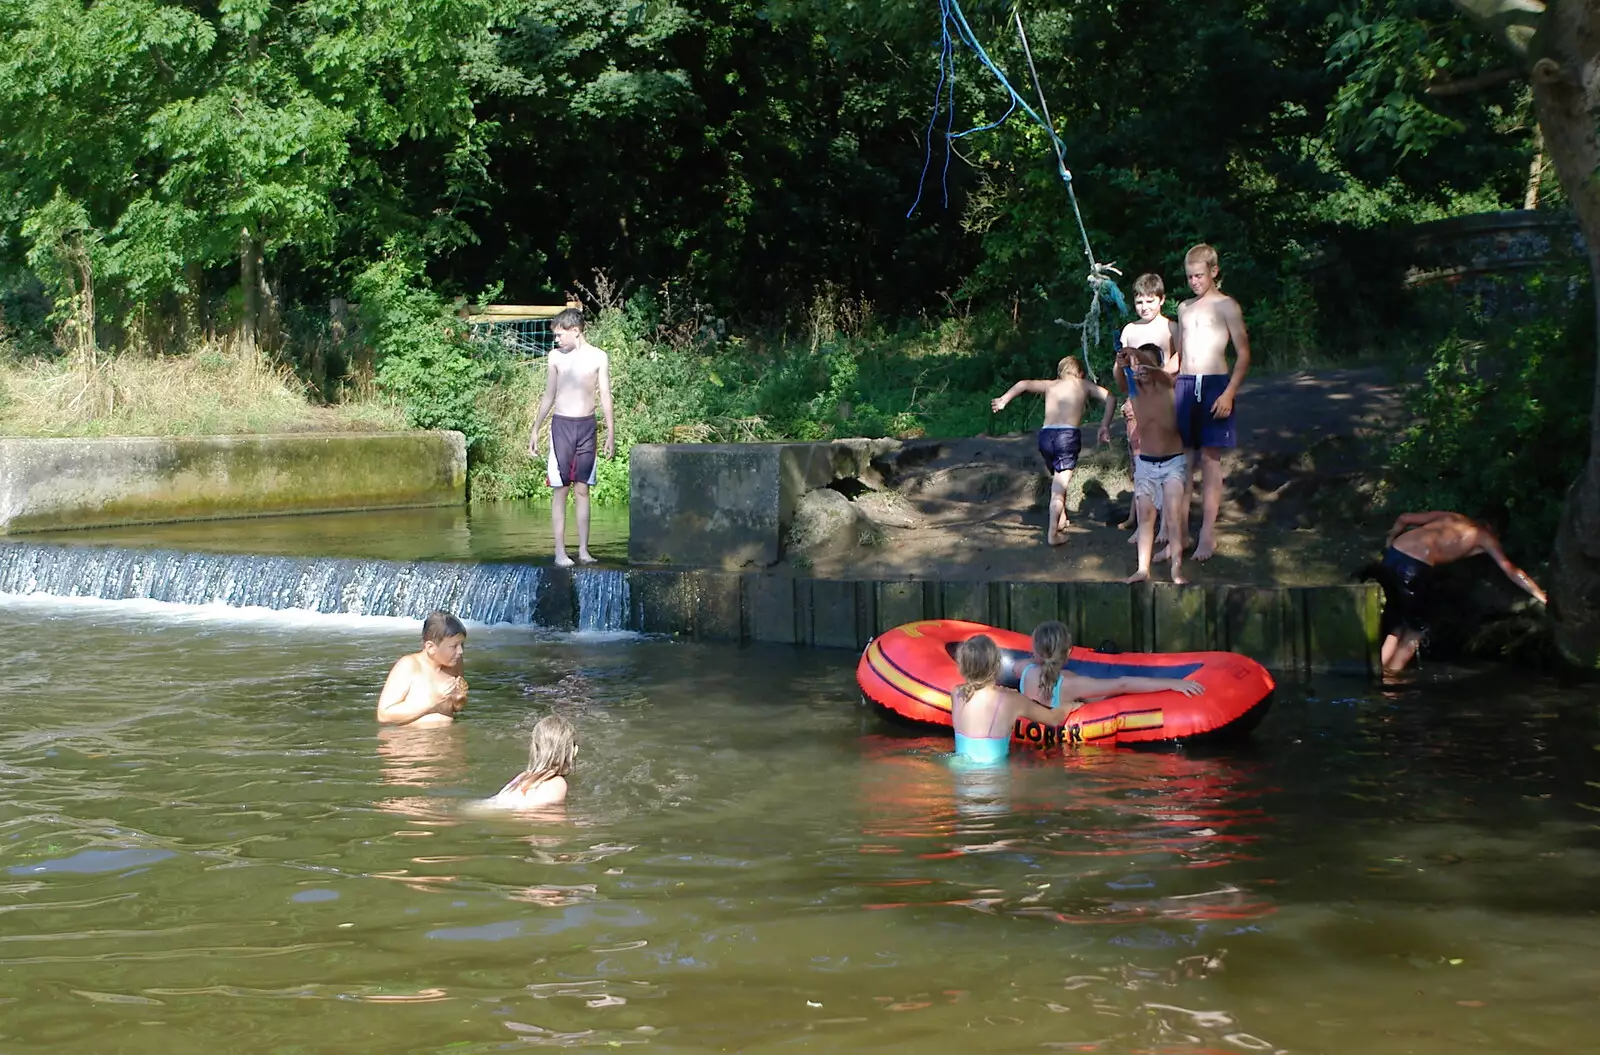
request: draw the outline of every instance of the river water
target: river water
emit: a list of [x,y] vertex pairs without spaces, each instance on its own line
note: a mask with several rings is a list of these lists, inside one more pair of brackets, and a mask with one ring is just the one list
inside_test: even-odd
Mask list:
[[[1251,746],[1217,754],[1088,750],[1022,757],[1000,775],[951,767],[946,740],[900,734],[857,705],[850,655],[475,626],[468,640],[469,711],[444,731],[378,730],[370,712],[389,661],[415,646],[413,621],[7,598],[0,628],[0,1051],[463,1052],[637,1046],[664,1052],[891,1051],[1483,1053],[1594,1051],[1600,979],[1600,737],[1584,691],[1486,674],[1390,693],[1360,682],[1286,684]],[[531,723],[554,708],[578,724],[582,746],[565,815],[520,820],[473,809],[521,767]]]

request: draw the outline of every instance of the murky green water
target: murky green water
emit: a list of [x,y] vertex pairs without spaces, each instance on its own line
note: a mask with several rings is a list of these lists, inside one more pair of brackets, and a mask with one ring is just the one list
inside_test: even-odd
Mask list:
[[[17,537],[17,541],[167,549],[216,553],[437,561],[544,562],[554,557],[549,506],[518,501],[459,506],[250,518],[33,533]],[[607,564],[627,564],[628,509],[596,506],[592,509],[591,553]],[[577,556],[576,521],[569,504],[567,534],[569,555]]]
[[[999,777],[951,769],[938,739],[897,737],[855,704],[850,655],[474,630],[469,642],[470,711],[445,732],[378,731],[370,710],[388,661],[413,644],[411,624],[7,602],[0,626],[0,1051],[488,1052],[529,1048],[647,1046],[659,1051],[959,1051],[1448,1053],[1593,1051],[1600,964],[1597,728],[1574,692],[1509,680],[1436,685],[1393,697],[1356,683],[1286,688],[1250,750],[1212,756],[1099,750],[1024,760]],[[531,822],[477,815],[468,806],[521,768],[527,728],[551,706],[573,716],[582,734],[580,765],[566,819]]]

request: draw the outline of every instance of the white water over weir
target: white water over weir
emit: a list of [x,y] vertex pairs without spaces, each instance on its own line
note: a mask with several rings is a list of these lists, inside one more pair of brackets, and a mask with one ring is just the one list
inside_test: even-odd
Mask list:
[[630,605],[627,572],[581,568],[569,571],[523,564],[419,562],[217,554],[131,548],[0,543],[0,594],[157,601],[187,605],[222,605],[337,614],[421,618],[434,609],[445,609],[466,620],[594,631],[629,629]]

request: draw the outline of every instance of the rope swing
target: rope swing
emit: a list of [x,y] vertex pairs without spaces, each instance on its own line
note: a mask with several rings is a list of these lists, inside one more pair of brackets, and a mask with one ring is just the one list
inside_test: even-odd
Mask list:
[[[925,160],[915,201],[907,213],[908,220],[919,207],[932,158],[932,142],[941,113],[945,113],[945,154],[941,175],[944,205],[948,208],[948,172],[954,140],[1000,127],[1019,109],[1045,130],[1055,154],[1058,174],[1063,182],[1080,235],[1088,268],[1086,279],[1092,300],[1082,322],[1072,323],[1058,318],[1057,322],[1080,331],[1083,361],[1092,381],[1098,379],[1088,352],[1091,342],[1099,346],[1102,303],[1108,300],[1120,313],[1127,314],[1126,301],[1112,276],[1122,275],[1113,262],[1101,263],[1095,256],[1076,196],[1071,172],[1066,165],[1064,143],[1054,130],[1018,7],[1013,10],[1014,21],[1039,102],[1037,111],[1013,86],[1002,70],[993,62],[972,29],[957,0],[940,0],[941,32],[938,85],[926,137]],[[965,45],[1006,91],[1011,104],[998,121],[953,133],[955,110],[955,42]]]

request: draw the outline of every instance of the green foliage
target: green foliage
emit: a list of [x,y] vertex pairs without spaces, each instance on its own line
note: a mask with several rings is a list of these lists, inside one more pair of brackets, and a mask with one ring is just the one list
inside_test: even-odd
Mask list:
[[459,430],[465,435],[470,453],[490,439],[491,427],[479,407],[483,386],[494,377],[500,364],[489,356],[475,355],[465,327],[439,294],[427,285],[418,266],[401,253],[393,252],[358,275],[353,288],[360,301],[364,328],[377,352],[375,383],[403,404],[409,424],[417,428]]
[[1582,468],[1588,452],[1589,418],[1596,369],[1592,303],[1587,285],[1550,280],[1533,286],[1534,305],[1526,316],[1464,327],[1441,341],[1428,364],[1425,380],[1413,390],[1408,404],[1417,423],[1396,442],[1385,486],[1387,504],[1395,510],[1447,509],[1465,513],[1500,528],[1508,550],[1530,559],[1549,552],[1566,490]]

